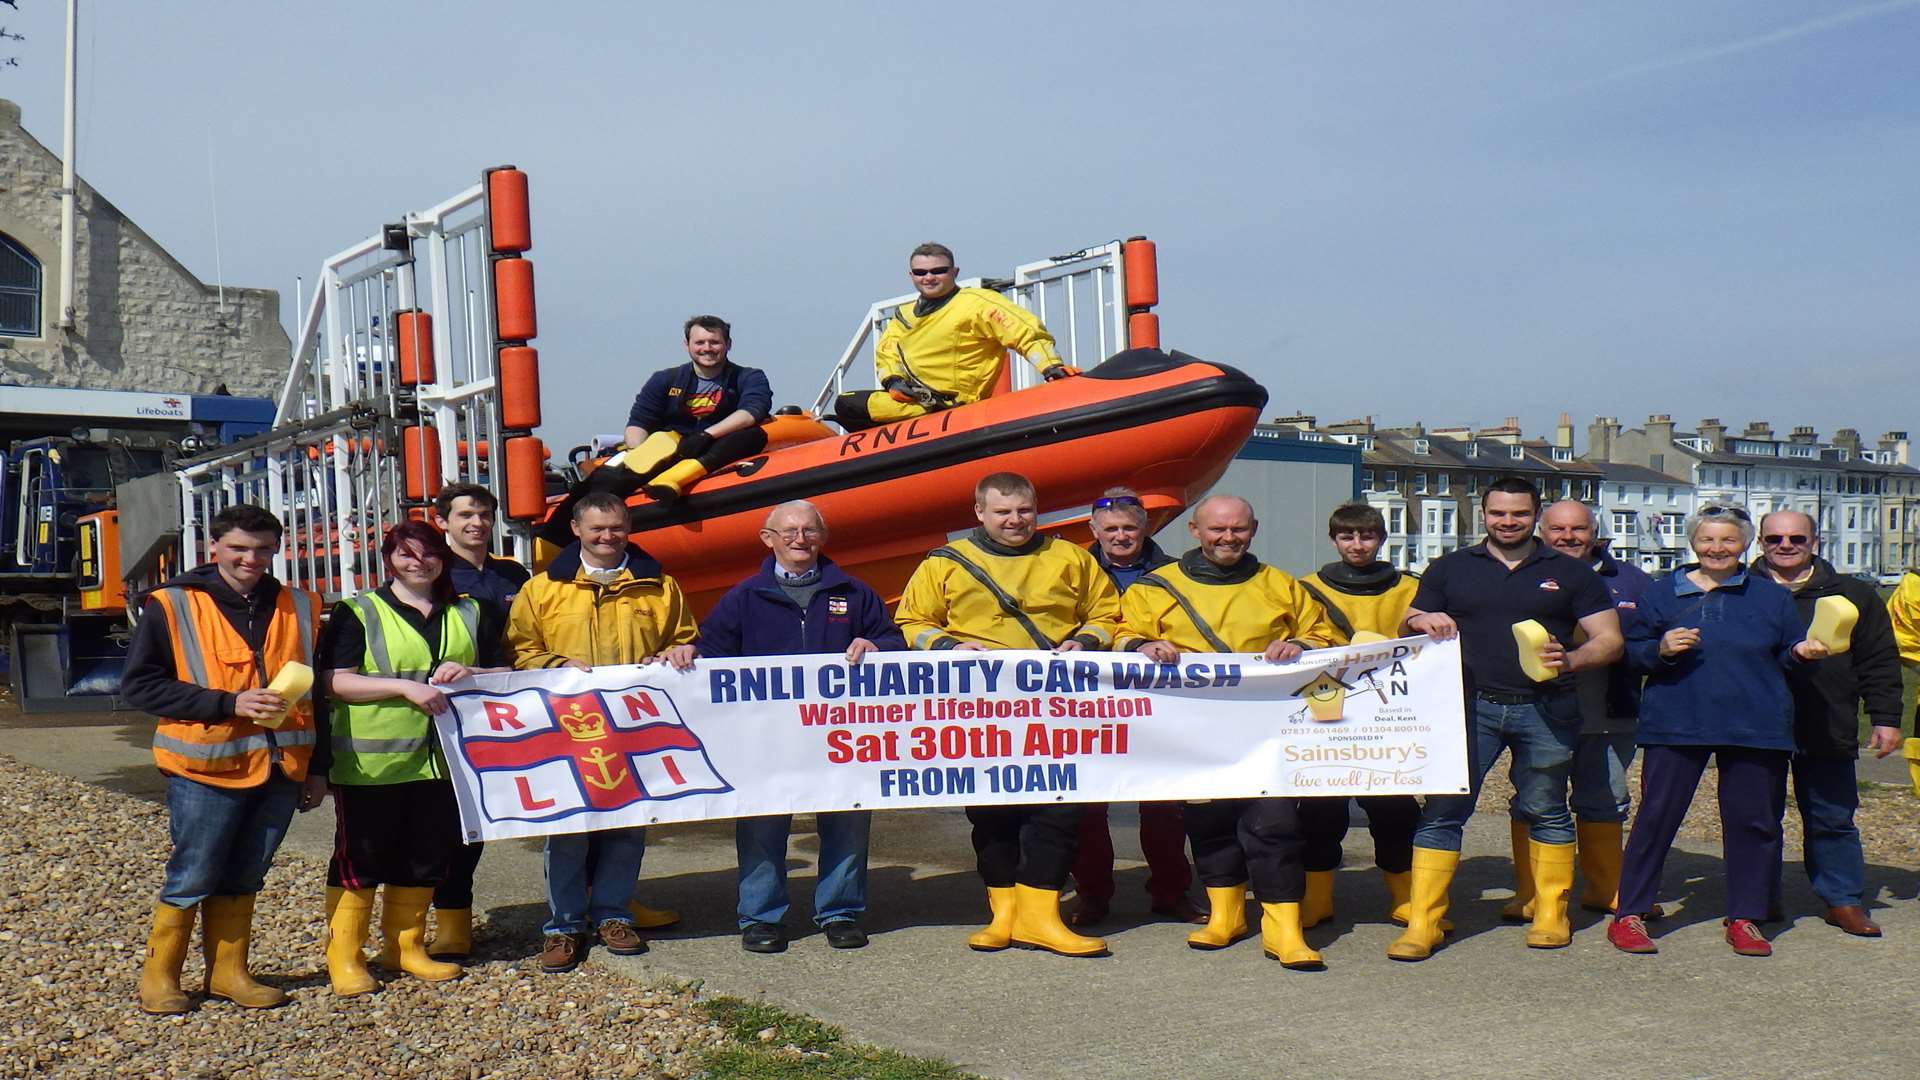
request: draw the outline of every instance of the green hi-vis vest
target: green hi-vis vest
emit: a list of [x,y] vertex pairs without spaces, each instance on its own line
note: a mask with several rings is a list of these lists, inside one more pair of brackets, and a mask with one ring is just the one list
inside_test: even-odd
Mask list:
[[[447,777],[448,773],[435,739],[431,717],[402,697],[361,704],[334,702],[332,716],[330,782],[344,785],[383,785]],[[426,683],[439,662],[454,661],[471,667],[477,656],[478,602],[470,598],[457,599],[441,613],[441,653],[436,659],[424,638],[385,600],[370,592],[352,598],[350,608],[363,625],[366,645],[358,670],[362,674]]]

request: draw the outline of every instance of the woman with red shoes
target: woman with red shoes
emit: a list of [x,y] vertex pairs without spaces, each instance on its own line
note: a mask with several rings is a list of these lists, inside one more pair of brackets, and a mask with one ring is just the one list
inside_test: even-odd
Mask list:
[[1826,645],[1804,639],[1805,628],[1788,590],[1745,569],[1744,558],[1756,531],[1748,511],[1736,506],[1705,506],[1689,518],[1687,531],[1697,560],[1656,581],[1641,601],[1640,617],[1627,642],[1627,662],[1647,674],[1637,740],[1643,751],[1641,803],[1625,851],[1615,917],[1607,932],[1612,945],[1631,954],[1657,952],[1643,921],[1652,909],[1665,860],[1710,758],[1716,761],[1726,880],[1726,939],[1737,954],[1766,957],[1773,950],[1755,924],[1766,918],[1772,884],[1781,870],[1783,803],[1780,796],[1795,745],[1791,695],[1784,673],[1789,666],[1827,656]]

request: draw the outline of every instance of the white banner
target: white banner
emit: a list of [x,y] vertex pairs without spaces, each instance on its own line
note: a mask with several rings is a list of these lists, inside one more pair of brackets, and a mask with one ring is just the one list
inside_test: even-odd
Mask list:
[[1242,654],[1190,654],[1175,665],[1159,665],[1137,654],[1021,651],[880,653],[852,666],[836,655],[702,660],[687,674],[661,665],[542,670],[478,676],[449,693],[456,709],[437,718],[469,840],[794,812],[1025,803],[1190,800],[1269,796],[1466,793],[1468,787],[1459,644],[1418,637],[1310,652],[1289,665]]

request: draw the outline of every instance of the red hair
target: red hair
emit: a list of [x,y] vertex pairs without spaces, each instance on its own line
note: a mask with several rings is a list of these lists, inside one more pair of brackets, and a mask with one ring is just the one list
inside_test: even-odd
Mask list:
[[404,544],[415,544],[426,554],[436,557],[441,561],[441,572],[434,582],[430,597],[436,605],[444,605],[456,598],[450,571],[455,556],[440,530],[425,521],[410,520],[392,527],[386,535],[381,550],[384,564],[390,576],[394,573],[392,555]]

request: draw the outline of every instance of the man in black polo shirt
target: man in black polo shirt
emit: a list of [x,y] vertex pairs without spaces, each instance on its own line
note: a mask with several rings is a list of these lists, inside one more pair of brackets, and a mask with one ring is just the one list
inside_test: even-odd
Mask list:
[[[1573,876],[1575,831],[1567,800],[1570,772],[1581,724],[1571,672],[1608,665],[1621,658],[1624,644],[1613,602],[1603,582],[1588,565],[1537,542],[1534,533],[1540,498],[1530,482],[1509,476],[1492,483],[1481,498],[1488,536],[1482,543],[1445,555],[1428,567],[1406,616],[1405,630],[1443,640],[1459,636],[1463,649],[1469,725],[1470,794],[1428,796],[1414,842],[1409,927],[1388,949],[1390,958],[1422,961],[1441,943],[1450,883],[1458,864],[1464,826],[1473,812],[1483,779],[1503,747],[1513,752],[1514,813],[1530,825],[1529,860],[1537,890],[1527,945],[1538,948],[1559,948],[1571,942],[1566,903]],[[1514,625],[1536,620],[1550,635],[1538,654],[1542,665],[1560,677],[1538,683],[1524,671]],[[1568,650],[1577,628],[1586,632],[1587,643]]]

